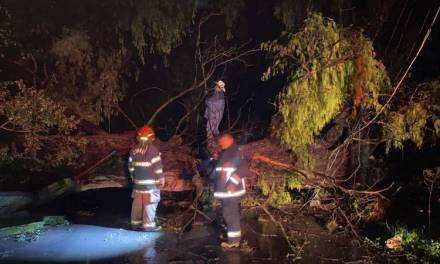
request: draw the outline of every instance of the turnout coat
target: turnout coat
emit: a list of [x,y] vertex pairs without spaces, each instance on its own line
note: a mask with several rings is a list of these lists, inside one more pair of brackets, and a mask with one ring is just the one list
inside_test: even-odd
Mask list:
[[215,170],[216,176],[214,197],[222,199],[237,197],[244,195],[246,191],[245,186],[245,178],[248,173],[248,165],[247,161],[239,147],[234,144],[232,146],[220,153]]
[[130,152],[129,160],[128,165],[131,177],[133,181],[134,187],[134,191],[140,193],[150,193],[157,189],[157,186],[164,177],[163,168],[161,159],[161,155],[159,151],[156,146],[150,143],[144,145],[140,144],[133,148]]

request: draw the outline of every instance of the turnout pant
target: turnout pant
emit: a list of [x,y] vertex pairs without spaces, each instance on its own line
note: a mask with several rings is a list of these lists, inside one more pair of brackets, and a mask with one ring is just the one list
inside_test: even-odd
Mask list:
[[241,237],[240,216],[240,197],[233,197],[231,198],[226,198],[222,199],[222,215],[227,227],[227,237],[229,243],[233,243],[240,242]]
[[160,200],[160,190],[156,189],[148,193],[145,193],[133,191],[132,196],[133,200],[131,214],[131,225],[135,227],[142,225],[143,228],[155,227],[156,225],[155,221],[156,211],[158,204]]

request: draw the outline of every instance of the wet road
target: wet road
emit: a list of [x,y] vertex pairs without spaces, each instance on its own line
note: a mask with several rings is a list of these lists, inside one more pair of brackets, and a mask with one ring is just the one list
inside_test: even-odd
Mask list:
[[21,262],[60,262],[89,261],[107,259],[131,254],[149,248],[154,248],[156,241],[161,238],[162,234],[158,233],[150,233],[129,231],[121,229],[110,228],[88,225],[78,225],[74,224],[54,227],[50,227],[44,230],[32,241],[20,241],[14,238],[0,239],[0,260],[6,262],[10,261]]
[[[282,249],[274,250],[270,248],[262,248],[256,250],[242,249],[223,250],[219,247],[215,229],[205,225],[196,225],[179,239],[176,233],[164,232],[150,233],[133,231],[89,225],[81,225],[74,224],[65,226],[51,227],[45,230],[33,241],[18,241],[14,238],[0,239],[0,263],[68,263],[72,262],[89,263],[282,263],[283,256],[279,254],[275,259],[273,253]],[[260,245],[270,245],[265,241],[260,241]],[[259,241],[252,241],[254,243]]]
[[[64,198],[45,208],[39,208],[35,213],[66,215],[72,224],[66,226],[50,227],[44,230],[32,241],[18,241],[14,238],[0,239],[0,263],[108,263],[112,264],[131,263],[240,263],[284,263],[287,250],[286,245],[281,237],[261,235],[265,232],[272,232],[270,225],[259,223],[256,219],[250,220],[242,220],[244,248],[225,250],[219,247],[219,225],[215,223],[210,223],[201,217],[180,236],[177,232],[168,231],[153,233],[130,231],[128,226],[131,201],[128,190],[104,190],[99,192],[90,192]],[[159,211],[159,217],[164,225],[166,221],[173,221],[181,218],[180,226],[191,218],[192,213],[185,214],[186,209],[165,206],[163,202]],[[211,218],[215,218],[216,213],[212,212]]]

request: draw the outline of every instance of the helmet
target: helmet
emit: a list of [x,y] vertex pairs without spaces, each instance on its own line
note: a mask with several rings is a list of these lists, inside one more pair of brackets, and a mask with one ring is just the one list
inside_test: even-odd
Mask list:
[[139,130],[137,134],[137,139],[140,141],[147,141],[154,137],[155,135],[153,130],[150,126],[146,125],[139,129]]

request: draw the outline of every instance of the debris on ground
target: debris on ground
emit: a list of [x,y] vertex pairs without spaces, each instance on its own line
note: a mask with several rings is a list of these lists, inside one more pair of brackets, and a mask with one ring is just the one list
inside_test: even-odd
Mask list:
[[[66,225],[68,223],[64,216],[46,216],[38,219],[27,219],[21,220],[9,219],[5,219],[1,222],[3,227],[0,228],[0,238],[15,236],[18,240],[32,240],[37,239],[42,229],[52,226]],[[17,226],[17,222],[19,223]]]
[[397,235],[393,236],[395,237],[390,238],[387,240],[385,242],[386,247],[390,249],[396,249],[401,248],[402,238],[401,236]]

